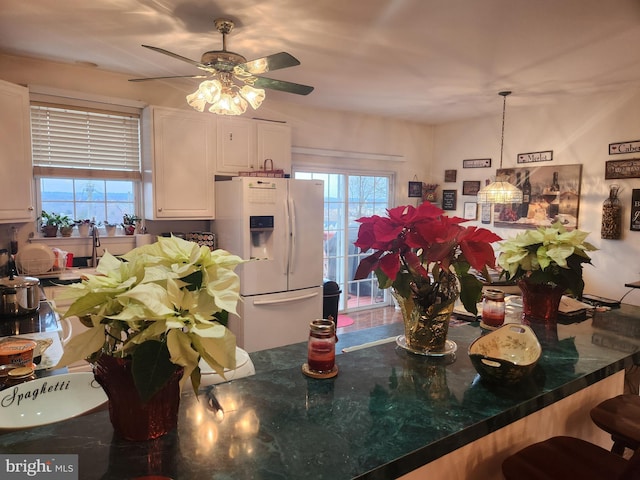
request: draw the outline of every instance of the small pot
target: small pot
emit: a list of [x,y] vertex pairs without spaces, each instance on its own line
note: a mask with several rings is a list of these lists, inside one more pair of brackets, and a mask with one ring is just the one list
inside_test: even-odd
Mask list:
[[0,316],[16,316],[23,315],[37,311],[39,307],[40,299],[40,282],[38,278],[9,275],[11,276],[0,279]]

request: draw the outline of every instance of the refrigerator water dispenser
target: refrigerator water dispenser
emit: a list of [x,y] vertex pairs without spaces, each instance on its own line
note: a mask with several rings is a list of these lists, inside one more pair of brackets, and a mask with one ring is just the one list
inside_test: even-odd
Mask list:
[[268,259],[272,258],[272,241],[274,226],[274,216],[266,215],[259,216],[249,216],[249,226],[251,239],[250,254],[250,259]]

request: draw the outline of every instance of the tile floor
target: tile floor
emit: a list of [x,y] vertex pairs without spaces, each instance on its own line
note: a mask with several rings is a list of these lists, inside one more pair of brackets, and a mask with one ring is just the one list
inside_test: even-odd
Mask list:
[[402,321],[402,316],[400,311],[391,306],[387,307],[375,308],[372,309],[348,313],[347,315],[354,320],[353,324],[345,327],[337,328],[337,334],[355,331],[382,325],[394,323]]

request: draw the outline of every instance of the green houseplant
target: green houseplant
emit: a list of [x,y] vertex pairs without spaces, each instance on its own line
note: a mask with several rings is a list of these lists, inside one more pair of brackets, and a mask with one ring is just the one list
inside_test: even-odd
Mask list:
[[53,212],[47,212],[43,210],[40,217],[41,230],[46,237],[56,237],[59,227],[66,227],[72,224],[71,219],[65,214],[60,214]]
[[141,218],[136,216],[135,214],[123,214],[123,221],[121,225],[124,229],[126,235],[132,235],[135,233],[136,227],[137,222],[141,221]]
[[[234,269],[243,260],[223,250],[213,250],[175,237],[161,238],[155,243],[135,248],[118,259],[105,251],[97,267],[97,275],[86,275],[82,282],[65,287],[64,297],[73,301],[68,309],[61,314],[63,318],[78,316],[89,329],[69,340],[58,366],[62,367],[81,359],[88,359],[102,376],[114,360],[128,368],[142,405],[143,413],[138,412],[137,417],[146,414],[145,406],[178,374],[182,372],[181,387],[189,378],[196,393],[200,383],[200,358],[223,376],[225,368],[235,369],[235,337],[226,327],[228,312],[235,313],[239,295],[239,279]],[[118,413],[109,411],[115,428],[120,421],[114,418]],[[137,439],[136,434],[123,434],[124,438]],[[134,423],[128,417],[124,423]],[[103,379],[96,374],[98,380],[104,383]],[[114,399],[110,397],[110,410]]]

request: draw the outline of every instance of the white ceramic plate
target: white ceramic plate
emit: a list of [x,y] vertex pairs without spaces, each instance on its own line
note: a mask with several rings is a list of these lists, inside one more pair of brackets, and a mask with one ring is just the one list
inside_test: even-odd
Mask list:
[[50,376],[41,378],[6,388],[0,392],[0,429],[19,429],[44,425],[72,418],[104,404],[107,400],[106,394],[94,378],[93,373],[86,372]]
[[236,346],[236,368],[233,370],[225,369],[225,378],[219,375],[203,360],[200,361],[199,365],[202,374],[201,381],[201,385],[205,386],[208,385],[221,383],[255,374],[255,368],[247,352]]
[[16,255],[16,261],[19,272],[29,275],[36,275],[43,274],[51,270],[55,261],[55,255],[52,249],[43,244],[27,244],[19,249],[18,253]]

